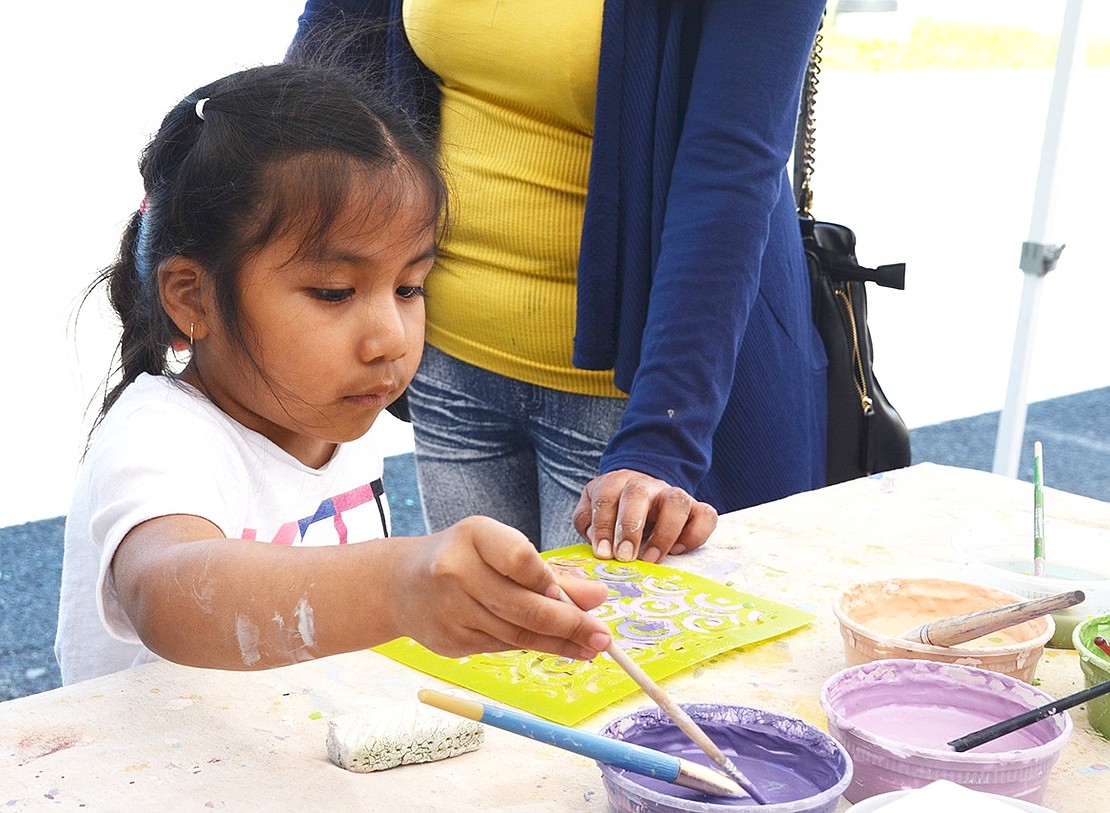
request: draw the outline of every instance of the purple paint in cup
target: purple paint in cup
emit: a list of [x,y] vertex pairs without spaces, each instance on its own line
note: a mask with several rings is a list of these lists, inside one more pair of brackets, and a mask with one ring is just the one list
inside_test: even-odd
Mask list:
[[1065,711],[965,752],[956,752],[947,742],[1051,702],[1054,698],[1028,684],[1007,675],[963,665],[905,659],[887,659],[850,667],[831,676],[822,687],[819,700],[827,715],[829,732],[845,746],[853,762],[854,776],[843,796],[854,803],[879,794],[921,787],[942,779],[981,791],[1037,803],[1041,802],[1050,772],[1074,727]]
[[[768,813],[832,813],[852,774],[852,764],[845,749],[825,733],[797,719],[758,709],[718,704],[685,704],[681,706],[766,797],[769,803],[761,806],[748,797],[733,799],[703,795],[695,791],[600,764],[611,809],[617,813],[711,813],[749,807]],[[714,764],[659,708],[646,708],[614,720],[601,730],[603,735],[635,743],[705,765]]]

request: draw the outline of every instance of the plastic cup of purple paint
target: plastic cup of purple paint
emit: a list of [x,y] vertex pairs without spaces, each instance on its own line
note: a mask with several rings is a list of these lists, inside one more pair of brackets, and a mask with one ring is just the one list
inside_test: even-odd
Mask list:
[[829,733],[845,746],[854,764],[854,776],[844,795],[852,804],[883,793],[922,787],[940,779],[982,791],[1039,804],[1052,768],[1073,731],[1073,722],[1065,711],[966,751],[958,752],[947,744],[952,740],[1049,703],[1055,698],[1009,675],[963,665],[911,659],[887,659],[850,667],[831,676],[821,688],[820,703],[827,716]]
[[[715,797],[599,763],[611,810],[615,813],[717,813],[743,807],[757,808],[763,813],[833,813],[852,776],[852,763],[845,749],[826,733],[798,719],[759,709],[721,704],[681,704],[684,709],[760,791],[766,795],[768,803],[761,806],[749,797],[735,798]],[[618,718],[601,729],[603,735],[647,746],[704,765],[713,764],[661,710],[652,706]]]

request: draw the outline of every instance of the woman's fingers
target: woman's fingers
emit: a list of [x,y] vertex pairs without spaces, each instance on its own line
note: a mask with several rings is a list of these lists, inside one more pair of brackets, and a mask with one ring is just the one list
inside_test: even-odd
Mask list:
[[[636,477],[647,477],[631,470],[619,470],[598,476],[587,484],[572,519],[577,531],[590,542],[596,556],[603,559],[621,558],[619,548],[621,541],[628,541],[627,534],[630,530],[638,542],[642,527],[637,529],[618,527],[626,488]],[[623,551],[626,555],[630,549],[627,544]],[[629,561],[635,558],[634,554],[623,560]],[[630,515],[628,521],[631,527],[633,521]]]
[[669,554],[675,555],[687,552],[703,545],[717,525],[718,513],[709,503],[698,502],[681,491],[682,497],[675,497],[669,502],[665,501],[654,525],[654,529],[650,537],[642,546],[640,556],[645,561],[656,563]]
[[717,515],[712,506],[696,500],[685,491],[648,475],[630,470],[619,470],[601,475],[586,485],[573,517],[575,529],[590,542],[598,558],[631,561],[638,557],[650,562],[657,562],[669,553],[682,553],[702,545],[716,526]]

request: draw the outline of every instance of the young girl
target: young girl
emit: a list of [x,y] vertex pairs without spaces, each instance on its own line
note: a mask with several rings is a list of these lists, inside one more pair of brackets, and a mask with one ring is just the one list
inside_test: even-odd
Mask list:
[[[122,380],[108,392],[78,479],[67,525],[56,653],[66,684],[162,657],[186,665],[231,669],[262,669],[372,646],[406,634],[446,657],[520,647],[589,659],[610,644],[605,623],[559,600],[557,578],[521,532],[474,516],[427,538],[390,538],[380,456],[367,433],[377,416],[406,388],[418,364],[424,333],[423,284],[433,262],[446,193],[433,153],[402,116],[352,79],[326,69],[277,65],[240,72],[201,88],[171,109],[141,160],[146,198],[126,230],[118,261],[101,276],[123,326],[120,348]],[[580,606],[590,609],[605,599],[604,585],[568,578],[563,585]],[[189,355],[179,373],[175,349],[186,345]]]

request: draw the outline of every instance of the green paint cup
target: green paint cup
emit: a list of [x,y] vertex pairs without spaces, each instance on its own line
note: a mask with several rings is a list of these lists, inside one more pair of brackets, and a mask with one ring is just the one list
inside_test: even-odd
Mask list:
[[[1073,645],[1078,655],[1086,686],[1090,687],[1110,680],[1110,657],[1101,651],[1093,640],[1100,635],[1110,641],[1110,614],[1104,614],[1089,619],[1078,625],[1073,632]],[[1086,702],[1087,714],[1091,726],[1104,737],[1110,739],[1110,695],[1104,695]]]

